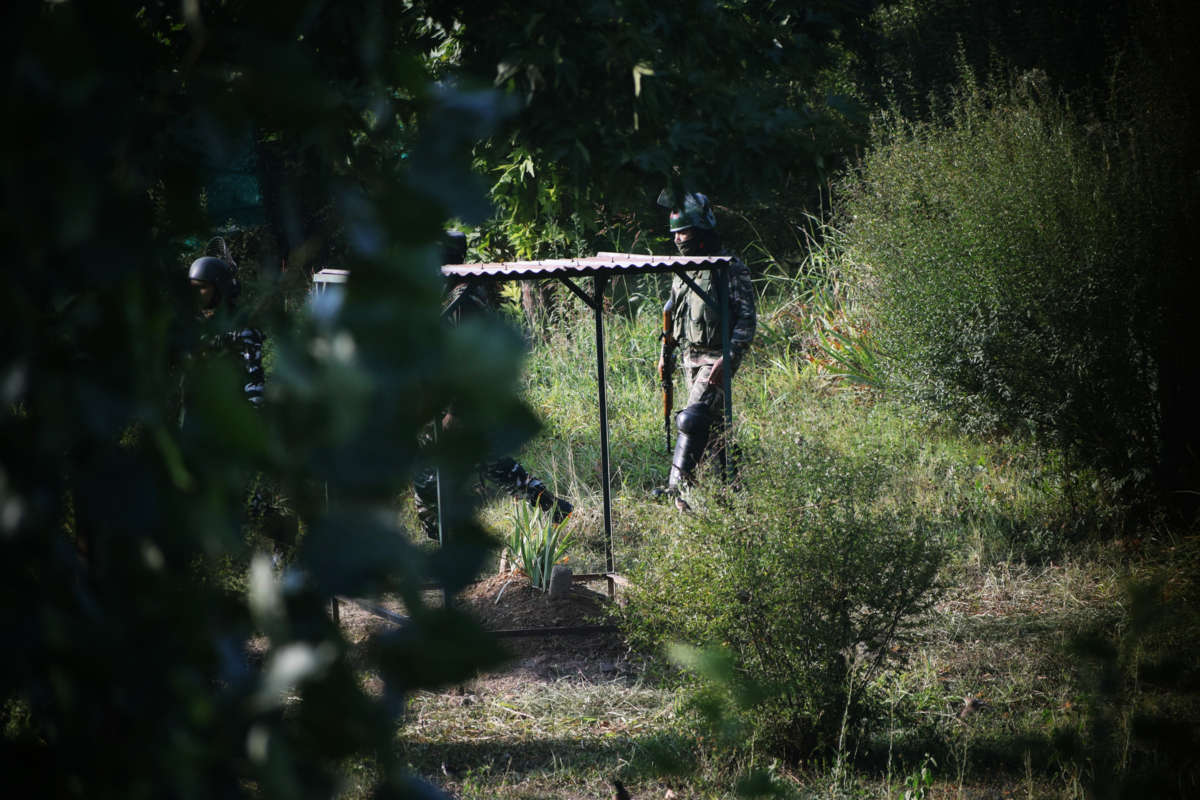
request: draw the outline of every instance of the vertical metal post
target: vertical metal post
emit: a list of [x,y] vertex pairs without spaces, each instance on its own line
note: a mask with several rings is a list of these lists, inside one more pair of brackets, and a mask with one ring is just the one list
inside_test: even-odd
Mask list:
[[601,442],[603,514],[606,553],[606,570],[611,574],[614,570],[613,538],[611,518],[611,497],[608,426],[603,316],[603,299],[607,278],[597,274],[594,278],[594,301],[595,325]]
[[[439,549],[446,545],[446,528],[444,519],[444,497],[442,489],[442,472],[439,464],[435,469],[435,485],[437,508],[438,536],[438,545]],[[440,415],[435,418],[433,433],[434,439],[434,450],[436,451],[441,432],[442,420]],[[442,608],[448,608],[450,604],[450,598],[444,584],[441,587]]]
[[[438,547],[444,546],[445,541],[444,511],[442,485],[442,474],[439,464],[435,469],[435,497],[437,505]],[[441,429],[441,417],[435,419],[433,431],[433,444],[436,451]]]
[[732,370],[730,320],[731,264],[725,264],[718,273],[716,283],[720,310],[722,337],[723,383],[724,398],[723,441],[725,457],[724,477],[727,483],[732,483],[734,474],[732,436]]
[[[338,597],[335,594],[330,596],[330,611],[332,619],[335,625],[340,625],[340,605]],[[324,481],[324,502],[326,517],[330,512],[330,502],[328,481]]]

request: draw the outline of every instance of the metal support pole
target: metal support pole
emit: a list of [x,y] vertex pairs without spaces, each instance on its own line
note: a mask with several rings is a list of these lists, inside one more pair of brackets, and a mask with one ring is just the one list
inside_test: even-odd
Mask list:
[[[437,508],[438,540],[439,550],[446,545],[445,507],[442,483],[442,472],[440,465],[435,467],[435,484]],[[433,431],[435,452],[441,435],[442,425],[442,419],[440,415],[435,418]],[[444,584],[441,588],[442,608],[448,608],[450,604],[450,598]]]
[[582,289],[567,277],[561,275],[558,280],[563,284],[573,293],[581,299],[589,308],[596,309],[596,306],[592,298]]
[[[333,595],[330,599],[330,611],[332,619],[335,625],[340,625],[340,605],[337,596]],[[328,518],[330,511],[330,501],[328,481],[324,481],[324,499],[325,513]]]
[[727,483],[732,483],[734,474],[732,436],[732,377],[733,365],[731,355],[730,310],[731,277],[730,266],[726,265],[717,272],[716,279],[722,334],[723,384],[724,395],[723,444],[725,456],[724,477]]
[[[442,474],[440,466],[435,466],[435,496],[437,507],[438,544],[440,549],[445,543],[444,509],[442,485]],[[433,444],[436,451],[441,429],[441,417],[435,419],[433,431]]]
[[606,553],[606,568],[609,573],[614,572],[613,535],[612,531],[609,445],[606,382],[606,363],[604,344],[603,309],[603,297],[607,281],[607,277],[597,274],[594,278],[594,302],[597,369],[600,420],[603,515]]

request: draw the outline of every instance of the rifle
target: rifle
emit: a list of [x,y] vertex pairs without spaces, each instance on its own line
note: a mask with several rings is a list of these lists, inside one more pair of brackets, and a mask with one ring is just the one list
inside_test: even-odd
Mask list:
[[662,314],[662,329],[659,337],[661,341],[661,363],[659,375],[662,394],[663,412],[668,454],[673,450],[671,423],[673,400],[673,374],[675,366],[675,351],[678,343],[673,335],[673,326],[672,313],[675,299],[671,297],[664,306]]

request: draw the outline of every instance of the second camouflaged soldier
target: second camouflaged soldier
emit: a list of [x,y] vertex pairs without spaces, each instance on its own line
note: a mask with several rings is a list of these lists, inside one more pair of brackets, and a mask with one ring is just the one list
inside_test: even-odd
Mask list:
[[[725,407],[724,372],[734,375],[757,330],[755,294],[748,269],[742,261],[723,248],[709,200],[705,194],[689,193],[683,196],[681,207],[675,209],[664,191],[658,204],[671,209],[668,223],[680,255],[733,257],[729,270],[730,290],[729,301],[730,363],[724,363],[720,311],[709,304],[680,277],[674,277],[668,307],[672,316],[674,338],[682,350],[681,364],[688,391],[687,405],[676,415],[677,436],[668,482],[668,492],[678,499],[680,490],[694,479],[694,473],[714,432],[720,431]],[[713,271],[688,272],[689,277],[713,299],[717,297]],[[716,442],[718,459],[725,459],[725,441]],[[660,358],[659,371],[664,369]]]
[[[202,331],[198,350],[192,355],[202,358],[226,358],[239,369],[242,395],[253,409],[261,409],[264,402],[265,374],[263,364],[264,335],[259,328],[237,324],[231,329],[224,329],[223,323],[234,323],[240,286],[236,276],[236,266],[223,240],[219,239],[224,257],[203,256],[192,262],[188,274]],[[272,559],[277,565],[283,556],[294,547],[298,533],[298,523],[295,517],[286,513],[280,505],[278,493],[259,474],[250,485],[247,511],[248,517],[273,545]],[[181,411],[181,425],[183,421],[185,406]]]
[[[554,523],[561,523],[573,510],[573,505],[566,500],[555,496],[541,480],[533,476],[516,460],[507,456],[478,465],[480,485],[490,483],[517,498],[523,498],[531,505],[551,513]],[[488,284],[479,280],[459,279],[447,285],[442,318],[455,327],[466,320],[494,313],[494,301],[490,294]],[[427,469],[418,473],[413,483],[415,507],[422,527],[429,538],[438,539],[438,496],[435,470]],[[465,237],[460,231],[447,231],[443,252],[444,264],[463,264],[468,246]],[[453,425],[454,416],[452,408],[443,419],[443,426]],[[428,431],[422,437],[427,445],[432,439],[432,435]]]
[[192,262],[188,275],[202,329],[198,356],[224,355],[239,365],[242,373],[242,393],[253,408],[260,408],[263,402],[264,386],[264,372],[262,362],[264,339],[261,330],[251,327],[236,327],[230,330],[213,329],[219,320],[218,312],[223,311],[232,319],[240,289],[234,266],[230,260],[205,255]]

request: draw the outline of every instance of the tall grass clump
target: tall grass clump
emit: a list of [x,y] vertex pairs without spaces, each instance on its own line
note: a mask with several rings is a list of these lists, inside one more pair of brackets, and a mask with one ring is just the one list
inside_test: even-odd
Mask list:
[[626,613],[634,641],[654,649],[671,643],[724,650],[742,684],[736,695],[758,743],[775,752],[799,758],[842,751],[872,718],[867,687],[887,666],[895,644],[937,598],[937,573],[945,555],[938,526],[908,506],[894,486],[894,471],[873,457],[845,455],[799,438],[778,450],[778,458],[746,465],[741,477],[752,490],[722,496],[711,512],[678,518],[677,529],[647,540],[634,570]]
[[533,587],[542,591],[549,591],[551,571],[555,565],[566,560],[568,549],[573,545],[571,534],[564,529],[565,521],[554,523],[549,514],[517,500],[513,505],[511,530],[505,542],[505,547],[513,565],[527,575]]
[[882,388],[876,346],[871,336],[869,320],[841,269],[844,262],[842,235],[833,225],[807,214],[803,223],[796,226],[796,249],[802,254],[798,270],[781,269],[778,261],[771,261],[760,280],[772,302],[761,304],[757,345],[770,352],[774,362],[790,360],[809,363],[818,374],[834,380],[874,389]]
[[1156,347],[1161,331],[1153,247],[1128,158],[1107,146],[1100,123],[1082,120],[1061,96],[1039,91],[1035,75],[1002,90],[985,90],[967,77],[948,113],[935,123],[911,123],[895,114],[878,122],[874,147],[841,187],[841,211],[847,235],[847,264],[874,318],[873,331],[881,351],[881,367],[889,384],[927,411],[976,431],[1030,431],[1084,463],[1104,470],[1114,489],[1135,489],[1150,475],[1157,449]]

